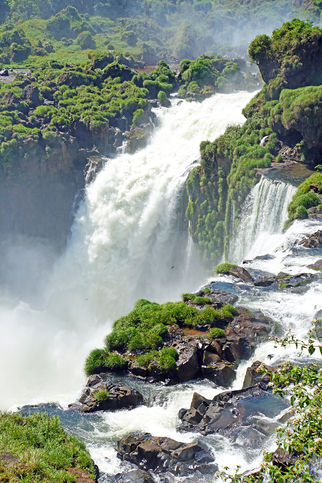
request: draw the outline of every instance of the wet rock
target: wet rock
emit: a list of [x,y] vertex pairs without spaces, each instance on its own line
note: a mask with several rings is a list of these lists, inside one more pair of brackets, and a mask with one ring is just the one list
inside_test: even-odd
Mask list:
[[6,77],[9,76],[9,72],[8,69],[4,68],[5,69],[1,69],[0,72],[0,76]]
[[308,265],[308,268],[315,270],[322,270],[322,259],[318,259],[317,261],[312,264]]
[[[243,384],[243,389],[251,387],[256,385],[260,383],[268,384],[270,380],[269,376],[267,375],[264,376],[262,370],[259,369],[265,365],[263,363],[259,361],[255,361],[251,366],[247,368]],[[268,368],[271,369],[273,368]]]
[[135,469],[124,473],[119,473],[114,476],[110,477],[105,475],[100,477],[98,481],[100,483],[155,483],[155,481],[151,475],[147,472],[139,469]]
[[[222,306],[227,304],[234,305],[238,298],[236,295],[226,292],[218,290],[216,290],[212,288],[212,284],[210,284],[204,287],[195,294],[197,296],[205,296],[210,298],[213,307],[219,310]],[[206,291],[205,293],[205,289],[209,289],[210,291],[211,292]]]
[[92,412],[102,410],[117,410],[125,408],[131,409],[143,403],[143,395],[129,386],[118,384],[114,384],[104,378],[104,373],[103,375],[96,374],[89,377],[85,388],[81,396],[77,402],[69,405],[69,408],[79,410],[82,412]]
[[306,238],[300,241],[300,244],[307,248],[313,248],[313,249],[322,247],[322,230],[319,230],[314,233]]
[[117,445],[117,453],[118,457],[134,464],[147,471],[152,471],[160,474],[170,472],[178,476],[184,476],[197,470],[207,473],[216,472],[216,465],[210,464],[213,460],[212,456],[206,448],[201,444],[197,442],[189,443],[182,443],[166,437],[155,437],[148,433],[136,433],[122,438]]
[[[256,446],[259,436],[262,440],[268,434],[274,430],[273,425],[267,426],[263,423],[261,427],[258,422],[258,417],[264,415],[264,423],[267,416],[271,417],[277,414],[286,407],[286,403],[281,399],[273,395],[266,385],[260,384],[252,387],[236,391],[230,391],[222,393],[216,396],[210,401],[200,396],[194,396],[194,400],[189,409],[180,409],[179,416],[182,422],[179,426],[179,430],[192,431],[197,431],[203,434],[219,433],[224,435],[234,441],[241,437],[241,430],[245,431],[245,438],[250,440],[246,442],[251,446]],[[254,433],[250,431],[256,429]]]
[[223,361],[217,363],[215,362],[211,363],[206,366],[202,364],[201,369],[202,375],[206,378],[220,386],[225,387],[229,387],[235,378],[236,374],[230,363]]
[[184,382],[193,379],[199,375],[200,371],[200,366],[198,356],[198,351],[196,346],[191,344],[183,344],[176,347],[178,352],[179,356],[177,363],[177,376],[180,382]]
[[314,280],[314,276],[311,274],[303,273],[295,275],[291,275],[283,273],[281,273],[276,276],[268,277],[254,282],[254,285],[260,287],[267,287],[271,286],[275,288],[282,289],[287,289],[292,288],[294,289],[305,286]]
[[249,272],[244,268],[242,267],[236,266],[232,266],[234,267],[231,267],[227,273],[227,274],[235,277],[240,279],[241,280],[246,283],[251,282],[253,282],[253,279]]

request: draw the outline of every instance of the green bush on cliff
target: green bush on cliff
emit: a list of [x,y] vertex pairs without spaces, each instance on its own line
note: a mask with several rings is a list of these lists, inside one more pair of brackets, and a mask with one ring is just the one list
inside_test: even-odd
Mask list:
[[105,349],[94,349],[89,355],[86,360],[85,365],[85,372],[87,376],[93,374],[102,372],[106,372],[106,370],[114,371],[118,371],[126,368],[127,362],[119,354],[115,353],[111,353]]
[[210,338],[216,339],[217,338],[226,337],[225,331],[223,329],[217,328],[212,328],[209,330],[209,334]]
[[225,262],[226,263],[219,264],[215,269],[215,273],[218,274],[225,274],[230,272],[231,268],[238,267],[236,266],[238,265]]
[[154,364],[162,370],[167,371],[176,368],[176,362],[178,358],[178,354],[176,348],[166,346],[159,351],[151,351],[147,353],[137,356],[135,360],[138,365],[143,367],[150,368],[152,367],[152,364]]
[[25,418],[18,414],[0,413],[0,452],[2,456],[0,460],[0,480],[11,482],[17,481],[34,482],[42,481],[69,482],[75,481],[75,474],[70,470],[77,469],[86,472],[89,480],[95,481],[95,472],[92,460],[84,445],[73,436],[66,433],[61,424],[58,417],[50,417],[39,413]]
[[298,188],[292,199],[291,203],[288,206],[288,211],[289,221],[292,221],[298,218],[300,219],[307,218],[308,214],[307,210],[312,207],[317,206],[321,203],[322,195],[322,173],[315,173],[305,180]]

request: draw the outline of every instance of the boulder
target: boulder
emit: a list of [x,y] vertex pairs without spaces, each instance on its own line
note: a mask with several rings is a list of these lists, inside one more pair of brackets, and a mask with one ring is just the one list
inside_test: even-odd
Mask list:
[[322,270],[322,259],[318,259],[317,261],[312,264],[308,265],[308,268],[315,270]]
[[143,395],[136,390],[128,386],[120,384],[114,384],[104,378],[107,376],[103,374],[95,374],[90,376],[81,396],[77,402],[69,405],[69,408],[79,410],[82,412],[92,412],[102,410],[108,410],[131,409],[143,403]]
[[[267,385],[258,384],[255,386],[240,390],[224,392],[215,396],[212,400],[208,400],[199,395],[194,394],[190,409],[180,409],[178,418],[182,421],[178,430],[195,431],[205,434],[219,433],[229,438],[230,440],[235,441],[242,436],[241,432],[242,430],[248,445],[250,438],[256,446],[255,439],[258,443],[258,437],[262,440],[270,433],[274,430],[271,423],[266,422],[266,416],[272,417],[277,415],[283,409],[287,406],[284,400],[278,397],[273,395]],[[264,421],[259,426],[258,417],[264,415]],[[256,428],[255,432],[251,431]]]
[[22,95],[25,100],[33,107],[39,106],[40,102],[40,95],[38,87],[32,85],[28,85],[23,89],[23,93]]
[[190,344],[179,344],[176,348],[178,352],[179,356],[177,363],[177,377],[180,382],[184,382],[196,378],[200,373],[200,365],[198,355],[198,351],[196,345]]
[[220,386],[226,387],[230,386],[233,380],[235,379],[236,375],[235,371],[229,363],[225,361],[221,361],[216,363],[216,362],[206,365],[202,365],[201,368],[202,376],[208,379],[216,384]]
[[229,270],[227,274],[236,277],[234,278],[238,278],[241,280],[246,283],[253,282],[253,279],[249,272],[244,268],[242,267],[236,266],[232,266]]
[[[258,369],[262,366],[263,366],[263,363],[259,361],[255,361],[251,366],[247,368],[243,384],[243,389],[245,389],[256,385],[260,383],[264,384],[268,384],[270,380],[269,376],[267,375],[264,376],[261,370]],[[273,368],[268,368],[271,369]]]
[[213,458],[208,449],[200,443],[196,442],[188,443],[179,442],[167,437],[155,437],[148,433],[136,433],[125,436],[118,441],[117,448],[117,454],[119,458],[130,462],[138,466],[145,471],[161,474],[168,472],[178,476],[184,476],[197,470],[206,473],[213,473],[217,469],[216,465],[212,464]]
[[300,244],[307,248],[311,248],[313,249],[322,247],[322,230],[319,230],[317,231],[311,235],[300,241]]

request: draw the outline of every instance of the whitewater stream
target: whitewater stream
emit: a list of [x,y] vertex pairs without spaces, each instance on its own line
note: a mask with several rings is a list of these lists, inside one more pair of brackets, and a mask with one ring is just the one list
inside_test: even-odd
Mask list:
[[[1,336],[0,345],[0,363],[7,369],[0,374],[1,393],[0,407],[7,408],[28,404],[59,402],[62,407],[75,400],[85,382],[83,368],[85,359],[91,349],[102,346],[104,337],[111,329],[114,319],[130,311],[138,297],[155,301],[179,300],[183,292],[190,292],[207,283],[238,295],[238,305],[261,310],[284,328],[292,328],[299,337],[305,336],[315,315],[321,308],[321,281],[313,282],[307,291],[298,294],[250,289],[228,277],[213,277],[207,281],[207,269],[203,267],[186,232],[179,229],[176,216],[181,190],[188,173],[198,159],[200,141],[214,139],[224,132],[228,124],[244,122],[241,112],[254,93],[240,92],[232,94],[218,94],[200,103],[175,102],[171,108],[157,110],[159,124],[147,147],[132,155],[126,154],[107,160],[95,179],[86,189],[84,200],[76,214],[71,236],[65,253],[58,261],[43,247],[32,247],[24,241],[6,248],[3,254],[10,280],[1,285],[0,312]],[[224,390],[207,381],[164,387],[131,380],[131,385],[141,391],[148,404],[129,411],[106,412],[93,415],[70,414],[53,405],[42,406],[50,414],[59,414],[66,428],[84,440],[100,470],[111,476],[127,466],[116,457],[115,443],[124,434],[134,431],[145,431],[157,436],[169,436],[180,441],[193,441],[197,434],[179,433],[176,428],[179,408],[189,407],[194,390],[210,398]],[[295,190],[294,186],[262,177],[245,202],[240,223],[230,247],[230,259],[238,263],[270,252],[272,258],[253,261],[244,266],[276,274],[282,271],[290,273],[311,272],[306,266],[322,256],[317,253],[309,255],[303,250],[294,251],[294,242],[319,229],[319,223],[312,221],[295,222],[286,233],[282,235],[282,228],[287,216],[287,206]],[[227,466],[233,471],[238,464],[242,471],[259,466],[263,449],[271,447],[275,436],[266,437],[264,448],[249,447],[242,437],[233,444],[223,437],[211,435],[203,438],[213,450],[220,468]],[[286,357],[296,359],[297,355],[292,348],[276,350],[272,341],[258,347],[251,360],[240,364],[232,389],[241,389],[246,369],[253,361],[277,362]],[[278,415],[265,422],[271,429],[276,427],[283,410],[282,406]],[[28,273],[22,280],[34,288],[27,292],[18,275],[24,266]]]

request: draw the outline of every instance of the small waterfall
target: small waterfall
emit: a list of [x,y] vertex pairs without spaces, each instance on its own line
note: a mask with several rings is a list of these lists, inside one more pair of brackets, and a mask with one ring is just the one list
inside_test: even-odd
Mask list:
[[287,218],[287,207],[291,200],[296,188],[290,184],[270,179],[262,176],[260,180],[252,190],[246,199],[241,217],[232,237],[233,243],[230,248],[229,253],[229,260],[239,264],[246,258],[252,258],[272,251],[273,246],[277,246],[282,232],[283,226]]

